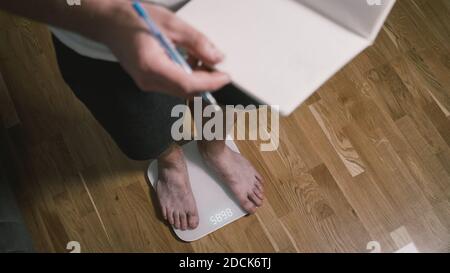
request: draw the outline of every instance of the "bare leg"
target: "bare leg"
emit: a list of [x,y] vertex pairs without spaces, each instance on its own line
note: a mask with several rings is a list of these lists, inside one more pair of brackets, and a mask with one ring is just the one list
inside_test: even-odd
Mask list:
[[176,144],[172,144],[158,159],[158,181],[156,186],[156,190],[159,200],[164,218],[166,220],[177,229],[183,230],[196,228],[198,226],[199,220],[195,199],[192,192],[187,169],[182,149]]

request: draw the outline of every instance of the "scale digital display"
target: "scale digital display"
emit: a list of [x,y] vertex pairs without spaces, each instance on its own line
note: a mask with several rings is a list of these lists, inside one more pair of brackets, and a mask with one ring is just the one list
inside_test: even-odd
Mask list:
[[217,213],[210,217],[210,221],[212,225],[217,225],[222,223],[231,218],[232,218],[233,214],[232,210],[229,208],[226,209],[221,211]]

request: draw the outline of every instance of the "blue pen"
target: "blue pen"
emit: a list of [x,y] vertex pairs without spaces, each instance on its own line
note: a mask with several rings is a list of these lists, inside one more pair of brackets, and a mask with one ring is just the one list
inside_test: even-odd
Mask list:
[[[193,72],[191,68],[184,58],[172,44],[163,34],[159,29],[156,23],[152,19],[151,17],[138,1],[133,1],[133,7],[141,18],[145,21],[151,33],[164,49],[169,57],[176,63],[185,70],[186,73],[191,74]],[[210,92],[205,92],[201,94],[203,99],[207,102],[212,105],[218,105],[217,102]],[[220,110],[220,107],[217,107],[216,110]]]

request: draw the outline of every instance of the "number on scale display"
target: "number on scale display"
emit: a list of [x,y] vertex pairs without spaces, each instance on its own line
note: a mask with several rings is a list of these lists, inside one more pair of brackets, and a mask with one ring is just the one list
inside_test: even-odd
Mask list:
[[220,224],[233,216],[233,213],[231,209],[229,208],[226,209],[221,211],[217,213],[210,217],[210,222],[214,225]]

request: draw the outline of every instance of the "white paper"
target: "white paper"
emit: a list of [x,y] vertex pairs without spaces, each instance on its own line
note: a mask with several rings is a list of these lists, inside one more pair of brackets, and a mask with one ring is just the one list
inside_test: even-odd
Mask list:
[[[208,36],[226,55],[226,60],[216,68],[230,74],[234,83],[249,95],[269,105],[278,105],[281,114],[288,115],[330,78],[358,54],[373,42],[395,0],[193,0],[177,12],[179,16]],[[377,1],[382,1],[380,6],[376,5]]]

